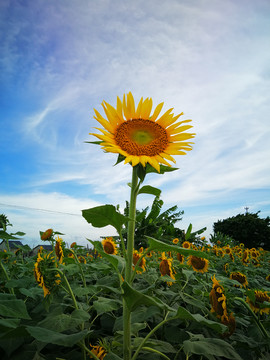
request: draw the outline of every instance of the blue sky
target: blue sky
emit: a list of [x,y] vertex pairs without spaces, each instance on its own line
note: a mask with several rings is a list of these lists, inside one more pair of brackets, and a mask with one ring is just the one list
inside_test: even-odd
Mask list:
[[[26,231],[25,242],[31,245],[39,243],[39,232],[51,227],[66,234],[64,241],[86,244],[85,238],[97,239],[101,236],[115,233],[111,228],[99,229],[91,228],[81,216],[81,210],[103,204],[120,204],[122,209],[129,196],[128,184],[131,176],[131,166],[121,164],[113,168],[117,155],[103,153],[99,147],[83,142],[95,140],[88,135],[98,123],[93,118],[93,107],[102,112],[101,102],[104,100],[115,106],[117,97],[131,91],[137,103],[141,97],[152,97],[155,106],[164,100],[164,110],[173,107],[175,113],[184,112],[186,119],[192,118],[196,135],[194,149],[185,156],[176,156],[178,171],[169,174],[149,176],[145,182],[161,188],[164,209],[176,205],[185,212],[179,227],[185,229],[191,222],[195,231],[207,225],[206,237],[211,235],[213,222],[245,212],[246,205],[251,212],[261,211],[260,217],[270,216],[270,122],[270,4],[268,0],[225,0],[151,0],[147,1],[101,0],[42,0],[1,0],[0,7],[0,103],[1,118],[0,145],[1,165],[0,188],[0,213],[6,214],[13,226],[9,231]],[[142,195],[138,202],[139,210],[151,204],[153,199],[150,195]]]

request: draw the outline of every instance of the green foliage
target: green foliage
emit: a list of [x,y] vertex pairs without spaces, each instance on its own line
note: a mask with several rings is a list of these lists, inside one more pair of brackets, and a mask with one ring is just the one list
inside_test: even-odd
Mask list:
[[[151,235],[151,237],[165,241],[170,241],[175,238],[183,239],[184,236],[183,231],[176,227],[175,228],[175,224],[182,219],[183,211],[178,211],[178,207],[174,206],[161,213],[161,209],[163,205],[163,201],[157,195],[153,201],[151,208],[147,207],[140,211],[138,209],[136,212],[136,220],[134,240],[135,244],[135,248],[138,249],[141,247],[147,247],[146,235]],[[130,203],[126,202],[126,207],[124,211],[125,216],[127,216]],[[123,229],[123,236],[126,237],[127,235],[127,229]]]
[[243,243],[246,247],[251,248],[261,247],[267,250],[270,250],[270,216],[263,219],[258,216],[259,212],[255,213],[239,214],[235,216],[222,220],[220,220],[213,225],[214,233],[217,234],[218,232],[228,236],[232,238],[239,243]]

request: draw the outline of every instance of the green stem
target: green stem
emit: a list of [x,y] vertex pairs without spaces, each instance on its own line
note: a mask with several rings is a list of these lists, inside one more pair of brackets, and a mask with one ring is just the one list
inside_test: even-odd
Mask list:
[[[136,200],[138,192],[138,179],[136,167],[133,167],[132,178],[130,199],[129,218],[128,226],[127,243],[126,261],[125,274],[125,281],[129,284],[131,283],[132,273],[133,256],[134,242],[134,237],[136,214]],[[131,360],[131,313],[127,306],[125,300],[123,300],[123,328],[124,332],[123,339],[123,356],[124,360]]]
[[142,350],[145,350],[156,353],[163,357],[167,360],[170,360],[166,355],[159,351],[155,349],[148,347],[143,347]]
[[124,258],[126,261],[126,252],[124,240],[122,235],[120,231],[119,236],[121,241],[121,245]]
[[[8,282],[10,279],[6,270],[3,264],[2,265],[2,261],[0,261],[1,267]],[[11,286],[11,288],[9,288],[9,292],[14,295],[14,290]]]
[[242,303],[248,310],[250,314],[251,314],[255,321],[258,327],[261,331],[264,337],[269,339],[270,337],[266,330],[255,314],[250,307],[242,298],[236,297],[234,299]]
[[137,357],[140,351],[144,346],[144,345],[149,338],[162,326],[167,322],[173,320],[177,319],[178,317],[176,316],[169,319],[167,319],[168,312],[164,320],[159,323],[155,328],[153,328],[143,340],[137,349],[131,360],[135,360]]

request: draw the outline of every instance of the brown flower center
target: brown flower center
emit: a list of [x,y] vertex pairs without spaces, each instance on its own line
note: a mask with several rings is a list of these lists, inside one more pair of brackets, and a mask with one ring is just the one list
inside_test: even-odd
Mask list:
[[201,258],[194,256],[192,256],[191,261],[192,266],[195,266],[193,267],[199,270],[203,269],[205,266],[205,260]]
[[154,156],[159,154],[164,151],[167,147],[169,142],[166,130],[161,126],[157,123],[150,120],[138,119],[131,119],[133,120],[128,120],[119,125],[117,129],[116,128],[115,140],[118,146],[129,154],[135,156]]
[[104,251],[108,254],[113,254],[114,252],[114,247],[112,243],[110,242],[105,242],[104,247],[103,245]]

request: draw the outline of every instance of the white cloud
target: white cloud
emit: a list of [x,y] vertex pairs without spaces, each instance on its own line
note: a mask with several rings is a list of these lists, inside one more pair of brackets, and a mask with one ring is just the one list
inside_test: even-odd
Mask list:
[[45,193],[38,192],[34,193],[24,193],[17,195],[0,195],[0,201],[1,211],[6,214],[10,222],[14,225],[8,228],[8,233],[14,233],[21,230],[27,234],[23,237],[23,242],[28,244],[34,246],[41,242],[40,238],[39,231],[44,231],[49,228],[64,233],[63,239],[68,243],[75,241],[79,244],[87,246],[88,242],[86,239],[97,240],[103,235],[114,235],[115,231],[111,226],[101,229],[92,227],[81,215],[81,210],[101,205],[101,204],[90,199],[80,199],[60,193]]

